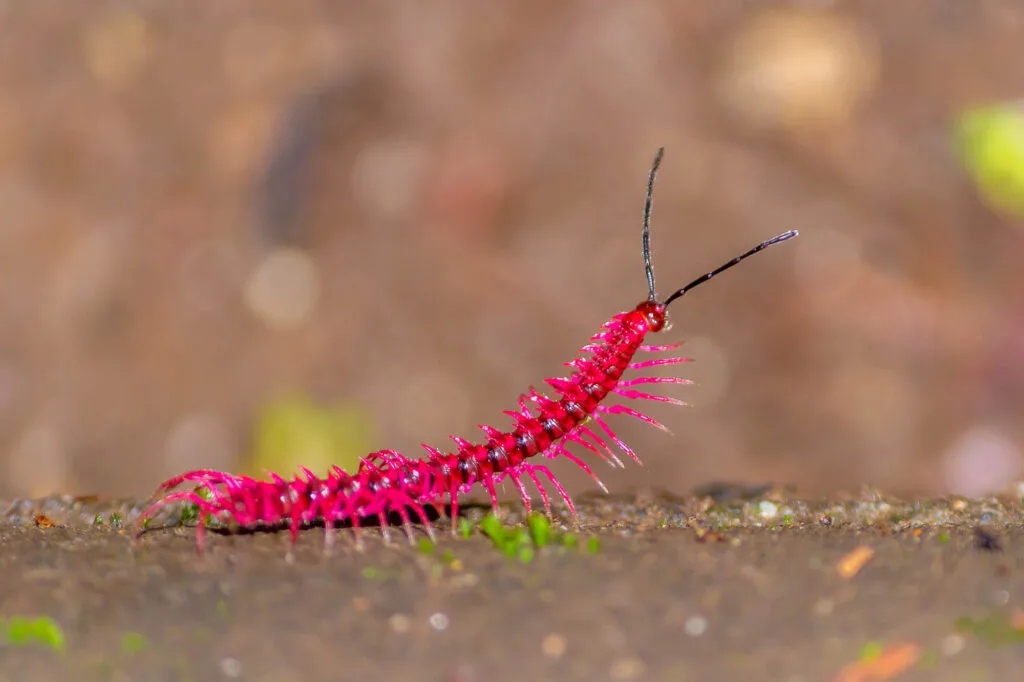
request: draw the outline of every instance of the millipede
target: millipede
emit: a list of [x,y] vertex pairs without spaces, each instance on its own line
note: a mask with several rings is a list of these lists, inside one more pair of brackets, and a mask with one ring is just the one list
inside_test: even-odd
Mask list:
[[[664,425],[628,404],[607,401],[610,397],[684,405],[679,399],[648,392],[651,385],[692,383],[684,378],[644,375],[646,370],[690,361],[678,356],[636,359],[637,354],[675,351],[681,344],[647,345],[647,334],[669,330],[668,307],[691,290],[768,247],[798,236],[796,229],[764,241],[659,300],[650,255],[650,224],[655,179],[665,151],[658,149],[648,176],[642,223],[642,254],[649,295],[633,309],[610,317],[566,365],[572,370],[569,376],[545,379],[555,398],[531,389],[519,397],[517,408],[506,412],[513,424],[505,431],[481,424],[484,438],[479,444],[453,435],[454,451],[445,452],[424,444],[424,458],[409,458],[394,450],[382,450],[362,457],[354,474],[333,465],[323,479],[303,466],[291,481],[269,472],[269,481],[212,470],[191,470],[162,483],[139,518],[133,535],[137,539],[146,529],[146,520],[171,503],[191,503],[197,508],[196,549],[203,553],[206,525],[212,520],[240,529],[272,528],[288,525],[292,547],[302,527],[320,521],[324,524],[325,552],[333,547],[336,525],[347,523],[359,548],[361,522],[376,518],[387,540],[391,513],[398,516],[409,540],[413,541],[413,516],[432,539],[436,536],[427,510],[428,506],[440,518],[445,507],[454,533],[459,512],[459,498],[479,484],[488,493],[493,508],[498,509],[497,488],[507,479],[516,487],[528,514],[533,506],[527,482],[536,488],[549,518],[552,514],[548,484],[564,502],[575,522],[579,522],[574,501],[556,476],[537,456],[552,460],[564,458],[580,468],[606,493],[608,489],[581,455],[589,453],[617,468],[624,468],[619,452],[641,465],[640,457],[613,431],[606,417],[624,414],[666,431]],[[568,449],[577,445],[581,454]]]

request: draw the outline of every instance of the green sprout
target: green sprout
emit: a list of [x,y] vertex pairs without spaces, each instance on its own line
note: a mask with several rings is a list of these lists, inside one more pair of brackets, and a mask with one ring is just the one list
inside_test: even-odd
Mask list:
[[483,518],[480,524],[482,532],[489,537],[496,546],[511,558],[518,556],[522,563],[529,563],[533,558],[533,551],[529,532],[521,528],[506,528],[496,516],[492,513]]
[[435,543],[425,537],[419,541],[417,548],[419,553],[425,555],[429,555],[433,554],[436,548]]
[[[539,514],[532,514],[527,517],[526,524],[527,528],[504,526],[494,514],[489,514],[480,521],[480,530],[490,538],[496,547],[510,557],[516,557],[523,563],[530,563],[535,556],[536,550],[544,547],[556,541],[564,547],[571,548],[578,546],[578,537],[572,533],[556,534],[553,530],[549,518]],[[600,547],[600,541],[595,535],[587,540],[586,550],[590,553],[596,553]]]
[[136,632],[128,632],[122,638],[120,648],[122,653],[129,654],[139,653],[148,648],[149,643],[146,637],[140,633]]
[[868,640],[862,647],[859,656],[859,660],[862,662],[869,662],[880,658],[885,648],[884,643],[876,640]]
[[45,646],[59,652],[63,650],[64,644],[64,638],[62,630],[58,624],[50,617],[44,616],[32,619],[20,616],[14,616],[3,623],[3,635],[8,643],[15,646],[26,646],[36,644]]
[[955,627],[958,632],[972,635],[992,646],[1006,645],[1024,642],[1024,630],[1016,627],[1007,614],[999,612],[975,619],[968,617],[958,618],[955,623]]
[[[199,513],[200,509],[198,504],[190,502],[182,505],[179,520],[180,525],[194,525],[198,523]],[[214,494],[212,490],[205,486],[202,485],[194,487],[193,492],[202,499],[208,502],[214,500]]]
[[986,203],[999,212],[1018,217],[1024,216],[1024,110],[1020,103],[1004,102],[969,109],[960,116],[955,125],[954,141],[965,166]]
[[548,518],[539,514],[530,514],[527,519],[527,524],[531,538],[534,544],[539,548],[543,548],[549,543],[551,536],[551,524]]

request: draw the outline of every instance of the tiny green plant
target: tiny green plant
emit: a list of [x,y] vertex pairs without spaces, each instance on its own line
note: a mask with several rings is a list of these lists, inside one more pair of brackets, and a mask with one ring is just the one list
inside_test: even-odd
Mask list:
[[882,654],[885,648],[884,643],[876,640],[869,640],[862,645],[859,657],[860,662],[869,662],[878,659]]
[[473,524],[468,519],[463,517],[459,519],[458,530],[459,534],[465,539],[469,538],[472,532],[473,528]]
[[962,634],[972,635],[992,646],[997,646],[1024,643],[1024,631],[1014,625],[1007,613],[995,612],[978,618],[962,617],[957,619],[955,623],[956,630]]
[[123,524],[121,514],[117,512],[112,512],[110,515],[110,519],[109,523],[112,528],[120,529]]
[[954,139],[964,165],[985,202],[992,208],[1002,213],[1017,217],[1024,216],[1024,109],[1019,102],[1000,102],[973,108],[963,112],[955,124]]
[[551,524],[548,518],[539,514],[530,514],[527,519],[527,524],[531,538],[534,544],[539,548],[543,548],[549,543],[551,536]]
[[518,557],[522,563],[528,563],[532,561],[534,555],[530,533],[522,528],[506,528],[492,512],[482,519],[480,525],[482,532],[490,538],[497,548],[503,551],[509,557]]
[[428,539],[424,538],[419,541],[417,548],[419,553],[425,555],[430,555],[434,553],[436,548],[435,543]]
[[59,652],[64,649],[64,636],[61,628],[52,618],[45,616],[34,618],[28,618],[21,616],[14,616],[3,622],[3,634],[7,643],[14,646],[20,646],[41,645]]
[[[536,550],[555,543],[569,549],[579,546],[579,538],[573,533],[557,533],[553,530],[550,519],[540,514],[530,514],[526,520],[526,528],[504,526],[494,514],[489,514],[480,521],[480,530],[490,538],[496,547],[510,557],[516,557],[523,563],[530,563],[536,555]],[[590,536],[584,549],[591,554],[599,552],[600,542],[598,537]]]
[[[199,505],[190,502],[183,505],[180,512],[179,523],[182,525],[194,525],[198,522],[199,510]],[[211,501],[215,498],[213,492],[208,488],[204,486],[197,486],[194,490],[199,497],[206,501]]]
[[129,654],[138,653],[148,648],[149,643],[146,637],[140,633],[136,632],[128,632],[122,637],[120,649],[122,653]]

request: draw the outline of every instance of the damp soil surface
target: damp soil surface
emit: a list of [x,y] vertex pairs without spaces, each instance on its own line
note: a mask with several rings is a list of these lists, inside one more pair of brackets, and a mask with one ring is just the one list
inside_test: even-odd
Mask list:
[[520,509],[511,507],[492,538],[481,531],[482,508],[470,508],[460,534],[450,535],[446,521],[437,521],[438,541],[430,544],[418,527],[411,545],[397,527],[386,544],[378,529],[364,529],[362,551],[354,550],[347,529],[339,529],[334,552],[324,555],[323,527],[303,530],[289,558],[287,532],[209,533],[206,556],[197,557],[192,527],[153,527],[133,546],[130,527],[138,511],[132,502],[64,498],[3,503],[0,534],[0,680],[430,680],[467,682],[501,680],[1015,680],[1024,660],[1024,519],[1018,499],[898,501],[870,493],[843,500],[803,502],[776,490],[736,491],[724,486],[703,496],[681,499],[653,495],[581,500],[581,525],[537,523],[529,534]]

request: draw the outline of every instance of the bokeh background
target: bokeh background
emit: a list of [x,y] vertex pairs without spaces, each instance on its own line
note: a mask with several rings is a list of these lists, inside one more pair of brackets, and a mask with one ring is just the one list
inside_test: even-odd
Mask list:
[[[956,133],[965,113],[1024,95],[1024,10],[1017,0],[966,2],[512,2],[368,3],[222,0],[215,3],[92,2],[3,2],[0,22],[0,495],[147,494],[165,477],[195,466],[250,471],[269,464],[287,474],[297,459],[316,468],[385,446],[417,454],[420,441],[444,447],[448,434],[474,437],[478,422],[503,427],[519,393],[552,375],[605,319],[645,297],[638,232],[646,175],[656,147],[668,147],[655,198],[653,246],[660,288],[668,291],[774,233],[799,227],[801,239],[774,248],[689,295],[673,309],[674,328],[661,339],[686,341],[684,373],[701,384],[676,390],[693,407],[653,409],[674,437],[619,418],[619,432],[642,454],[648,469],[598,470],[615,492],[652,486],[682,493],[708,481],[781,482],[812,493],[876,486],[898,494],[975,493],[1006,487],[1024,473],[1024,235],[1011,203],[994,199],[972,176]],[[593,488],[571,465],[558,468],[574,491]]]

